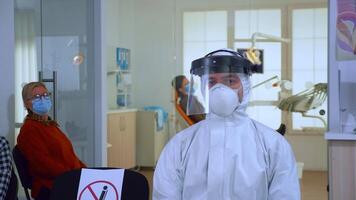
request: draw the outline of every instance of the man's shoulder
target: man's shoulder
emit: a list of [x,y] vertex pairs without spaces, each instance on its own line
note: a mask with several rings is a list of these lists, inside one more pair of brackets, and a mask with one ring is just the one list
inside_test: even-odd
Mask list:
[[266,134],[267,134],[276,135],[274,134],[281,136],[278,132],[270,127],[269,127],[262,123],[252,119],[251,120],[258,131],[260,131]]
[[260,137],[267,148],[274,148],[279,145],[286,143],[287,143],[286,139],[279,133],[275,130],[257,121],[253,120],[252,121],[256,129],[256,131],[259,136]]
[[201,125],[206,122],[203,122],[206,120],[201,120],[203,121],[200,121],[184,129],[177,133],[174,137],[181,138],[179,139],[188,138],[192,137],[201,126]]
[[189,127],[178,132],[171,138],[167,144],[172,147],[173,146],[178,147],[176,146],[181,146],[187,143],[191,143],[190,142],[199,131],[198,131],[201,127],[205,120],[203,120],[199,122],[190,126]]

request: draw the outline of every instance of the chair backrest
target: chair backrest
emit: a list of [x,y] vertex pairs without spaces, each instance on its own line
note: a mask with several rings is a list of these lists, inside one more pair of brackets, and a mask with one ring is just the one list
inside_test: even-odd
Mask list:
[[147,180],[145,176],[135,171],[129,170],[125,170],[124,177],[122,192],[122,199],[133,199],[148,200],[149,198],[149,185]]
[[23,186],[27,199],[30,200],[30,198],[28,190],[31,189],[32,185],[32,178],[29,172],[28,163],[28,162],[20,150],[16,144],[12,152],[14,161],[18,172],[21,184]]
[[[130,170],[125,169],[122,189],[121,198],[123,200],[139,199],[140,200],[149,200],[149,185],[147,179],[141,174],[137,172]],[[73,170],[65,173],[57,177],[54,182],[51,193],[51,200],[76,199],[80,181],[81,173],[81,169],[76,169],[78,170]],[[108,169],[114,169],[112,168],[98,168],[103,170]]]
[[194,124],[193,120],[189,118],[189,117],[184,111],[180,104],[178,102],[178,94],[175,90],[175,96],[174,103],[177,114],[178,112],[179,117],[183,119],[188,126],[190,126]]
[[17,200],[18,186],[18,180],[16,175],[14,171],[14,169],[12,169],[12,172],[10,181],[5,198],[5,200]]
[[281,122],[280,126],[276,131],[282,135],[283,137],[286,131],[286,125],[282,123]]
[[182,112],[179,111],[180,108],[178,107],[175,108],[175,113],[173,114],[175,114],[174,118],[175,128],[176,133],[180,132],[180,131],[189,127],[190,125],[188,121],[187,121],[185,117],[182,116]]

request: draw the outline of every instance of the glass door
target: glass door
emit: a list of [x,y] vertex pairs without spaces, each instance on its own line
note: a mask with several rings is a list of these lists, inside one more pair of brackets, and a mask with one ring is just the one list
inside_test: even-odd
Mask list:
[[[16,67],[15,73],[16,79],[16,120],[18,128],[25,115],[20,94],[23,84],[32,81],[40,81],[44,82],[52,93],[53,108],[51,115],[59,124],[62,131],[68,136],[72,143],[78,156],[89,166],[93,166],[95,162],[95,147],[94,143],[95,133],[95,100],[94,35],[94,1],[90,0],[78,0],[74,1],[70,0],[17,0],[15,13],[16,35],[16,53],[15,51]],[[26,45],[19,45],[22,43],[26,43]]]

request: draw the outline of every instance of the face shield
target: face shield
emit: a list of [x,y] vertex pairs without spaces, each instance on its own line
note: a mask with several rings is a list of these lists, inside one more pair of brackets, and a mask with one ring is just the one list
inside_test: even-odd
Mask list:
[[243,112],[247,106],[248,99],[248,95],[250,88],[249,75],[257,71],[254,65],[240,54],[231,50],[219,50],[209,53],[204,57],[193,61],[191,69],[190,88],[196,88],[195,92],[190,91],[188,95],[187,112],[188,115],[205,114],[212,112],[217,113],[221,112],[225,114],[227,109],[232,112],[239,109]]

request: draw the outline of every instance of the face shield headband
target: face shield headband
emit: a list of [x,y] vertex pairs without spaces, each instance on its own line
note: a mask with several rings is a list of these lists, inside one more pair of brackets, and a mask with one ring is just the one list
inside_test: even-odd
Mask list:
[[[249,75],[253,73],[261,73],[264,71],[257,65],[253,64],[247,59],[239,53],[234,51],[224,50],[218,50],[210,53],[203,57],[193,61],[192,64],[191,71],[190,71],[192,75],[196,75],[201,76],[208,73],[243,73]],[[221,53],[227,53],[231,55],[214,55]]]

